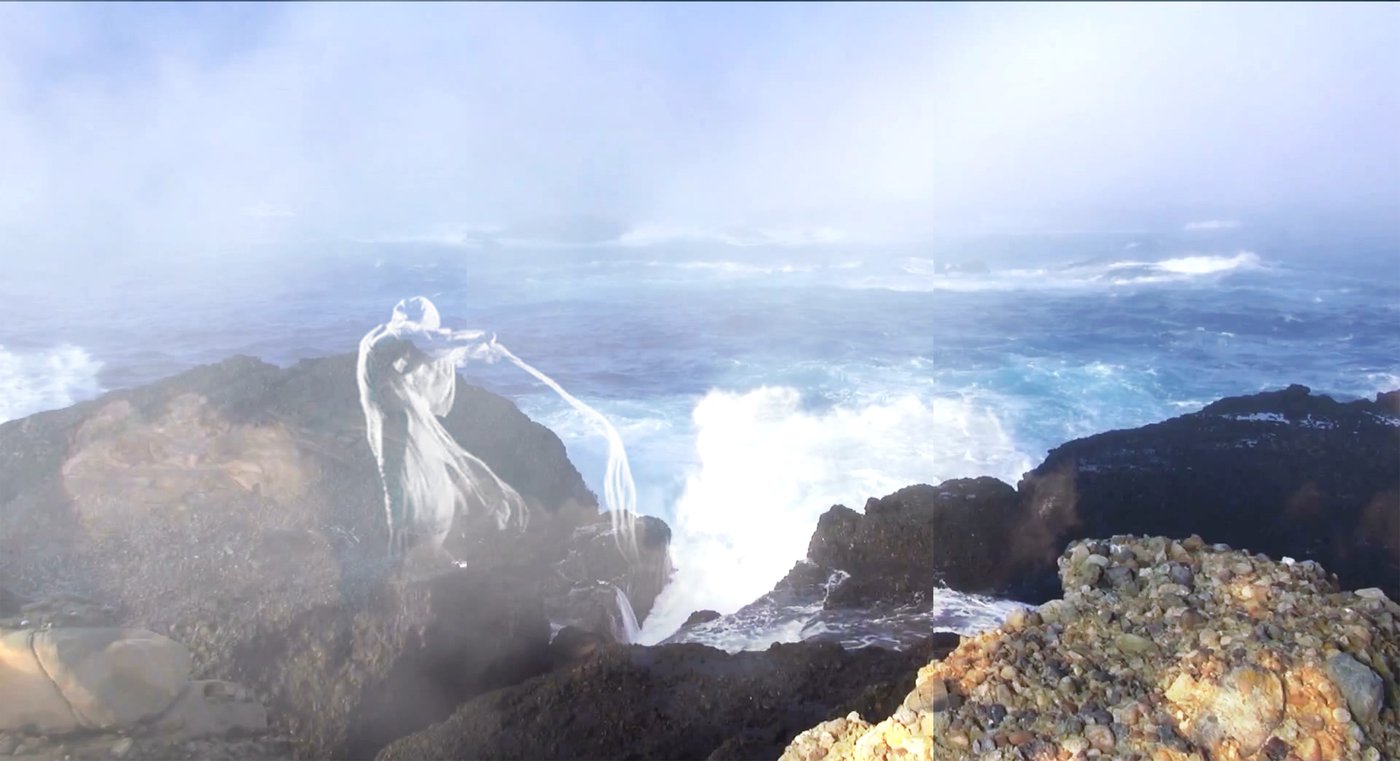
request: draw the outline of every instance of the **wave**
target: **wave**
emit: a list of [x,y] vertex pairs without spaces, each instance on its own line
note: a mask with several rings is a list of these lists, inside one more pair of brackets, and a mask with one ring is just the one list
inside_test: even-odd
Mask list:
[[[808,273],[815,271],[816,267],[809,264],[778,263],[769,265],[765,265],[725,260],[717,261],[688,261],[676,263],[673,265],[676,269],[710,271],[735,275],[762,275]],[[666,263],[656,263],[661,266]]]
[[840,230],[830,227],[793,227],[717,229],[676,225],[641,225],[628,228],[612,223],[580,224],[576,221],[556,221],[550,224],[515,227],[496,225],[442,225],[416,231],[358,238],[358,242],[373,244],[422,244],[458,248],[486,249],[491,248],[540,249],[611,248],[644,249],[682,245],[715,245],[737,248],[800,248],[838,244],[848,237]]
[[1237,220],[1231,219],[1209,219],[1189,222],[1182,226],[1184,231],[1207,231],[1216,230],[1237,229],[1241,227],[1241,223]]
[[8,351],[0,345],[0,422],[24,417],[41,411],[61,408],[95,396],[102,392],[98,377],[102,364],[81,347],[64,344],[44,350],[22,353]]
[[[730,652],[762,650],[776,643],[789,643],[801,641],[833,642],[848,650],[869,647],[904,650],[916,645],[933,632],[951,632],[966,636],[973,636],[1001,625],[1012,611],[1027,607],[1017,602],[964,593],[941,586],[933,587],[930,603],[891,607],[825,609],[825,595],[770,594],[732,613],[687,628],[665,641],[703,644]],[[843,571],[835,571],[826,584],[827,594],[847,577]]]
[[1258,253],[1241,251],[1233,255],[1188,255],[1153,261],[1135,260],[1099,261],[1056,266],[986,270],[979,267],[955,267],[929,259],[909,258],[903,261],[900,274],[893,276],[869,276],[847,282],[847,287],[862,289],[884,289],[898,291],[943,291],[966,292],[1034,290],[1079,290],[1105,287],[1204,284],[1230,274],[1268,270]]
[[830,227],[798,227],[719,230],[688,226],[654,225],[643,225],[634,228],[620,236],[615,242],[624,247],[643,248],[682,243],[713,243],[740,248],[763,247],[787,248],[828,245],[842,242],[846,237],[841,231]]
[[1209,275],[1241,270],[1258,269],[1262,264],[1259,256],[1253,252],[1242,251],[1232,257],[1199,255],[1174,258],[1152,263],[1126,262],[1112,264],[1110,268],[1144,267],[1161,273],[1186,276]]
[[859,399],[821,411],[808,410],[797,388],[763,386],[746,392],[710,391],[692,412],[697,456],[674,507],[672,517],[675,576],[644,623],[643,641],[656,642],[673,632],[694,610],[709,609],[728,614],[766,593],[803,556],[819,515],[838,502],[859,509],[868,497],[888,494],[912,483],[933,483],[959,476],[994,475],[1013,482],[1033,464],[991,408],[972,398],[923,398],[909,394]]

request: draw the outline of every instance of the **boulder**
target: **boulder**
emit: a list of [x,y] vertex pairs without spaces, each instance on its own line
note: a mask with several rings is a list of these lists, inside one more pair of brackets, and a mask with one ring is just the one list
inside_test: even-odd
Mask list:
[[[904,703],[891,712],[827,721],[799,734],[782,754],[783,761],[908,758],[967,759],[1071,759],[1093,757],[1173,760],[1256,761],[1400,758],[1400,682],[1400,607],[1382,594],[1340,592],[1333,578],[1313,562],[1283,562],[1201,541],[1119,536],[1074,543],[1059,560],[1065,596],[1029,613],[1010,617],[1002,627],[963,641],[952,653],[923,667]],[[1176,563],[1193,569],[1193,587],[1186,591],[1171,571]],[[1350,709],[1353,700],[1369,714],[1377,678],[1385,701],[1376,703],[1374,716]],[[1125,635],[1151,640],[1151,647],[1122,647]],[[1131,584],[1117,580],[1116,568],[1131,571]]]
[[44,671],[62,694],[81,725],[87,728],[106,730],[133,725],[159,715],[169,707],[190,682],[191,656],[184,646],[166,637],[139,629],[94,628],[59,628],[35,632],[30,640],[33,651]]
[[163,714],[190,683],[190,652],[177,642],[145,630],[109,628],[55,628],[6,632],[0,639],[0,710],[0,731],[15,731],[31,725],[52,735],[81,730],[129,729]]
[[742,759],[775,757],[793,734],[829,712],[892,710],[911,685],[911,669],[951,647],[946,637],[901,653],[872,647],[852,652],[830,643],[779,644],[763,652],[727,653],[700,645],[604,646],[569,667],[475,698],[461,706],[449,719],[391,744],[378,755],[381,760],[433,758],[556,759],[639,758],[678,759]]
[[1369,667],[1359,662],[1351,655],[1339,652],[1330,657],[1327,662],[1327,671],[1346,703],[1353,716],[1360,722],[1371,722],[1377,719],[1384,701],[1384,680]]
[[0,632],[0,697],[0,731],[13,731],[30,726],[44,732],[69,732],[80,727],[79,720],[62,694],[49,678],[34,653],[32,642],[34,632],[27,630]]
[[987,478],[947,480],[938,486],[919,485],[907,487],[881,499],[868,499],[863,514],[837,505],[821,517],[809,545],[807,559],[820,567],[845,571],[849,576],[827,596],[826,607],[863,607],[875,603],[896,604],[926,603],[936,585],[943,584],[967,592],[991,592],[1003,589],[1015,570],[1006,563],[1005,544],[1011,527],[1020,515],[1016,491],[1000,480]]
[[244,356],[201,367],[163,381],[0,425],[0,577],[18,593],[103,601],[102,606],[81,608],[65,603],[43,611],[48,620],[63,625],[65,613],[104,615],[172,637],[189,647],[196,679],[233,679],[252,688],[269,710],[275,729],[292,735],[302,756],[369,757],[386,741],[445,717],[465,697],[548,669],[546,604],[573,589],[561,568],[579,568],[621,588],[646,608],[667,575],[665,525],[648,520],[639,532],[647,541],[639,559],[624,558],[606,535],[609,526],[556,436],[521,413],[510,401],[459,380],[455,406],[443,420],[447,431],[523,495],[532,512],[528,530],[502,533],[461,516],[446,544],[468,567],[405,571],[388,561],[382,485],[368,446],[355,378],[354,355],[304,361],[286,370]]

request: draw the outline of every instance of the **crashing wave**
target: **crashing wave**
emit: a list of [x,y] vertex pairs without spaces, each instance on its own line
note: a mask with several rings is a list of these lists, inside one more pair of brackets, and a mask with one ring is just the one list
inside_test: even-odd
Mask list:
[[103,363],[96,360],[83,348],[70,345],[61,345],[46,350],[22,353],[12,352],[0,345],[0,422],[21,418],[40,411],[61,408],[95,396],[103,391],[98,378]]

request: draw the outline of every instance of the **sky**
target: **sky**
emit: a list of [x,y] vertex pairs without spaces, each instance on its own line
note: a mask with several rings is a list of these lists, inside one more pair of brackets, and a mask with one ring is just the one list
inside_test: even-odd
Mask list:
[[433,4],[0,4],[0,257],[196,256],[251,245],[293,250],[307,241],[388,240],[477,235],[604,238],[674,230],[774,230],[818,240],[829,234],[876,239],[914,238],[972,222],[1053,224],[1071,216],[1111,225],[1122,215],[1154,210],[1205,217],[1324,210],[1394,221],[1400,212],[1400,4],[1233,5]]

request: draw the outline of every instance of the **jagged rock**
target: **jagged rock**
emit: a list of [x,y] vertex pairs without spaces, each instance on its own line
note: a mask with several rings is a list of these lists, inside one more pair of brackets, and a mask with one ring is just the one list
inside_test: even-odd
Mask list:
[[[1283,391],[1222,399],[1195,413],[1135,429],[1109,432],[1063,444],[1013,488],[992,478],[950,480],[937,486],[915,485],[867,503],[863,514],[838,504],[821,517],[807,552],[819,575],[842,571],[850,576],[824,597],[828,609],[922,604],[936,584],[1042,603],[1058,592],[1055,559],[1070,541],[1088,536],[1200,534],[1274,556],[1318,560],[1337,573],[1348,587],[1376,586],[1400,598],[1400,408],[1400,391],[1345,405],[1295,385]],[[1129,568],[1079,566],[1077,584],[1097,585],[1102,575],[1129,594],[1134,584]],[[1190,569],[1177,564],[1175,581],[1189,592],[1193,581]]]
[[775,757],[791,735],[828,712],[893,710],[910,685],[908,669],[938,653],[932,642],[905,654],[873,648],[849,652],[833,644],[802,643],[775,646],[764,652],[727,653],[696,644],[604,647],[574,666],[470,700],[446,721],[390,744],[378,757],[383,760],[433,758],[552,759],[637,758],[694,759],[746,759]]
[[[922,668],[902,707],[872,726],[856,717],[838,725],[830,722],[798,735],[783,754],[783,760],[933,758],[991,761],[1031,758],[1059,761],[1081,759],[1094,750],[1113,758],[1149,758],[1155,761],[1255,761],[1400,758],[1400,607],[1377,591],[1343,593],[1316,562],[1280,562],[1200,541],[1116,536],[1109,540],[1087,540],[1071,545],[1059,561],[1065,597],[1008,622],[1002,629],[967,639],[949,655]],[[1346,658],[1382,680],[1382,698],[1374,718],[1354,714],[1332,671],[1342,670],[1361,683],[1369,682]],[[1086,567],[1134,570],[1134,591],[1112,583],[1080,584]],[[1121,638],[1137,631],[1151,635],[1152,648],[1121,648]],[[1191,568],[1194,588],[1185,591],[1173,563]],[[941,689],[958,700],[937,709],[930,697]]]
[[[652,516],[637,516],[633,530],[639,555],[634,560],[623,553],[611,523],[601,521],[583,525],[575,529],[567,544],[566,554],[555,566],[557,577],[565,584],[554,591],[551,596],[555,601],[566,596],[570,590],[603,582],[622,590],[627,597],[638,622],[645,619],[658,595],[670,579],[672,573],[669,550],[671,534],[665,522]],[[575,624],[566,611],[559,616],[550,616],[556,623]]]
[[[382,485],[365,437],[352,356],[307,360],[285,370],[244,356],[202,367],[149,386],[120,391],[64,409],[0,424],[0,577],[20,593],[102,600],[124,623],[141,625],[186,644],[193,655],[195,677],[235,680],[255,690],[278,728],[296,738],[299,753],[313,756],[370,757],[384,742],[446,716],[466,696],[548,669],[548,627],[542,601],[561,591],[559,563],[571,557],[571,543],[600,545],[607,524],[556,435],[525,417],[510,401],[460,381],[445,427],[531,504],[531,522],[523,534],[499,533],[461,519],[446,544],[469,564],[437,575],[402,574],[385,561],[386,533]],[[653,594],[669,533],[648,524],[647,566],[630,567],[594,557],[600,553],[574,546],[572,556],[645,600]]]
[[851,575],[827,597],[827,607],[859,607],[874,603],[901,604],[925,602],[938,582],[968,592],[990,592],[1003,588],[1015,570],[1004,563],[1004,546],[1010,523],[1017,517],[1017,495],[1011,487],[993,478],[948,480],[937,487],[923,485],[907,487],[884,498],[868,500],[863,514],[837,505],[821,517],[808,547],[808,560],[820,567],[841,570]]
[[688,627],[712,621],[721,617],[721,614],[716,611],[706,609],[692,612],[682,625],[682,628]]

